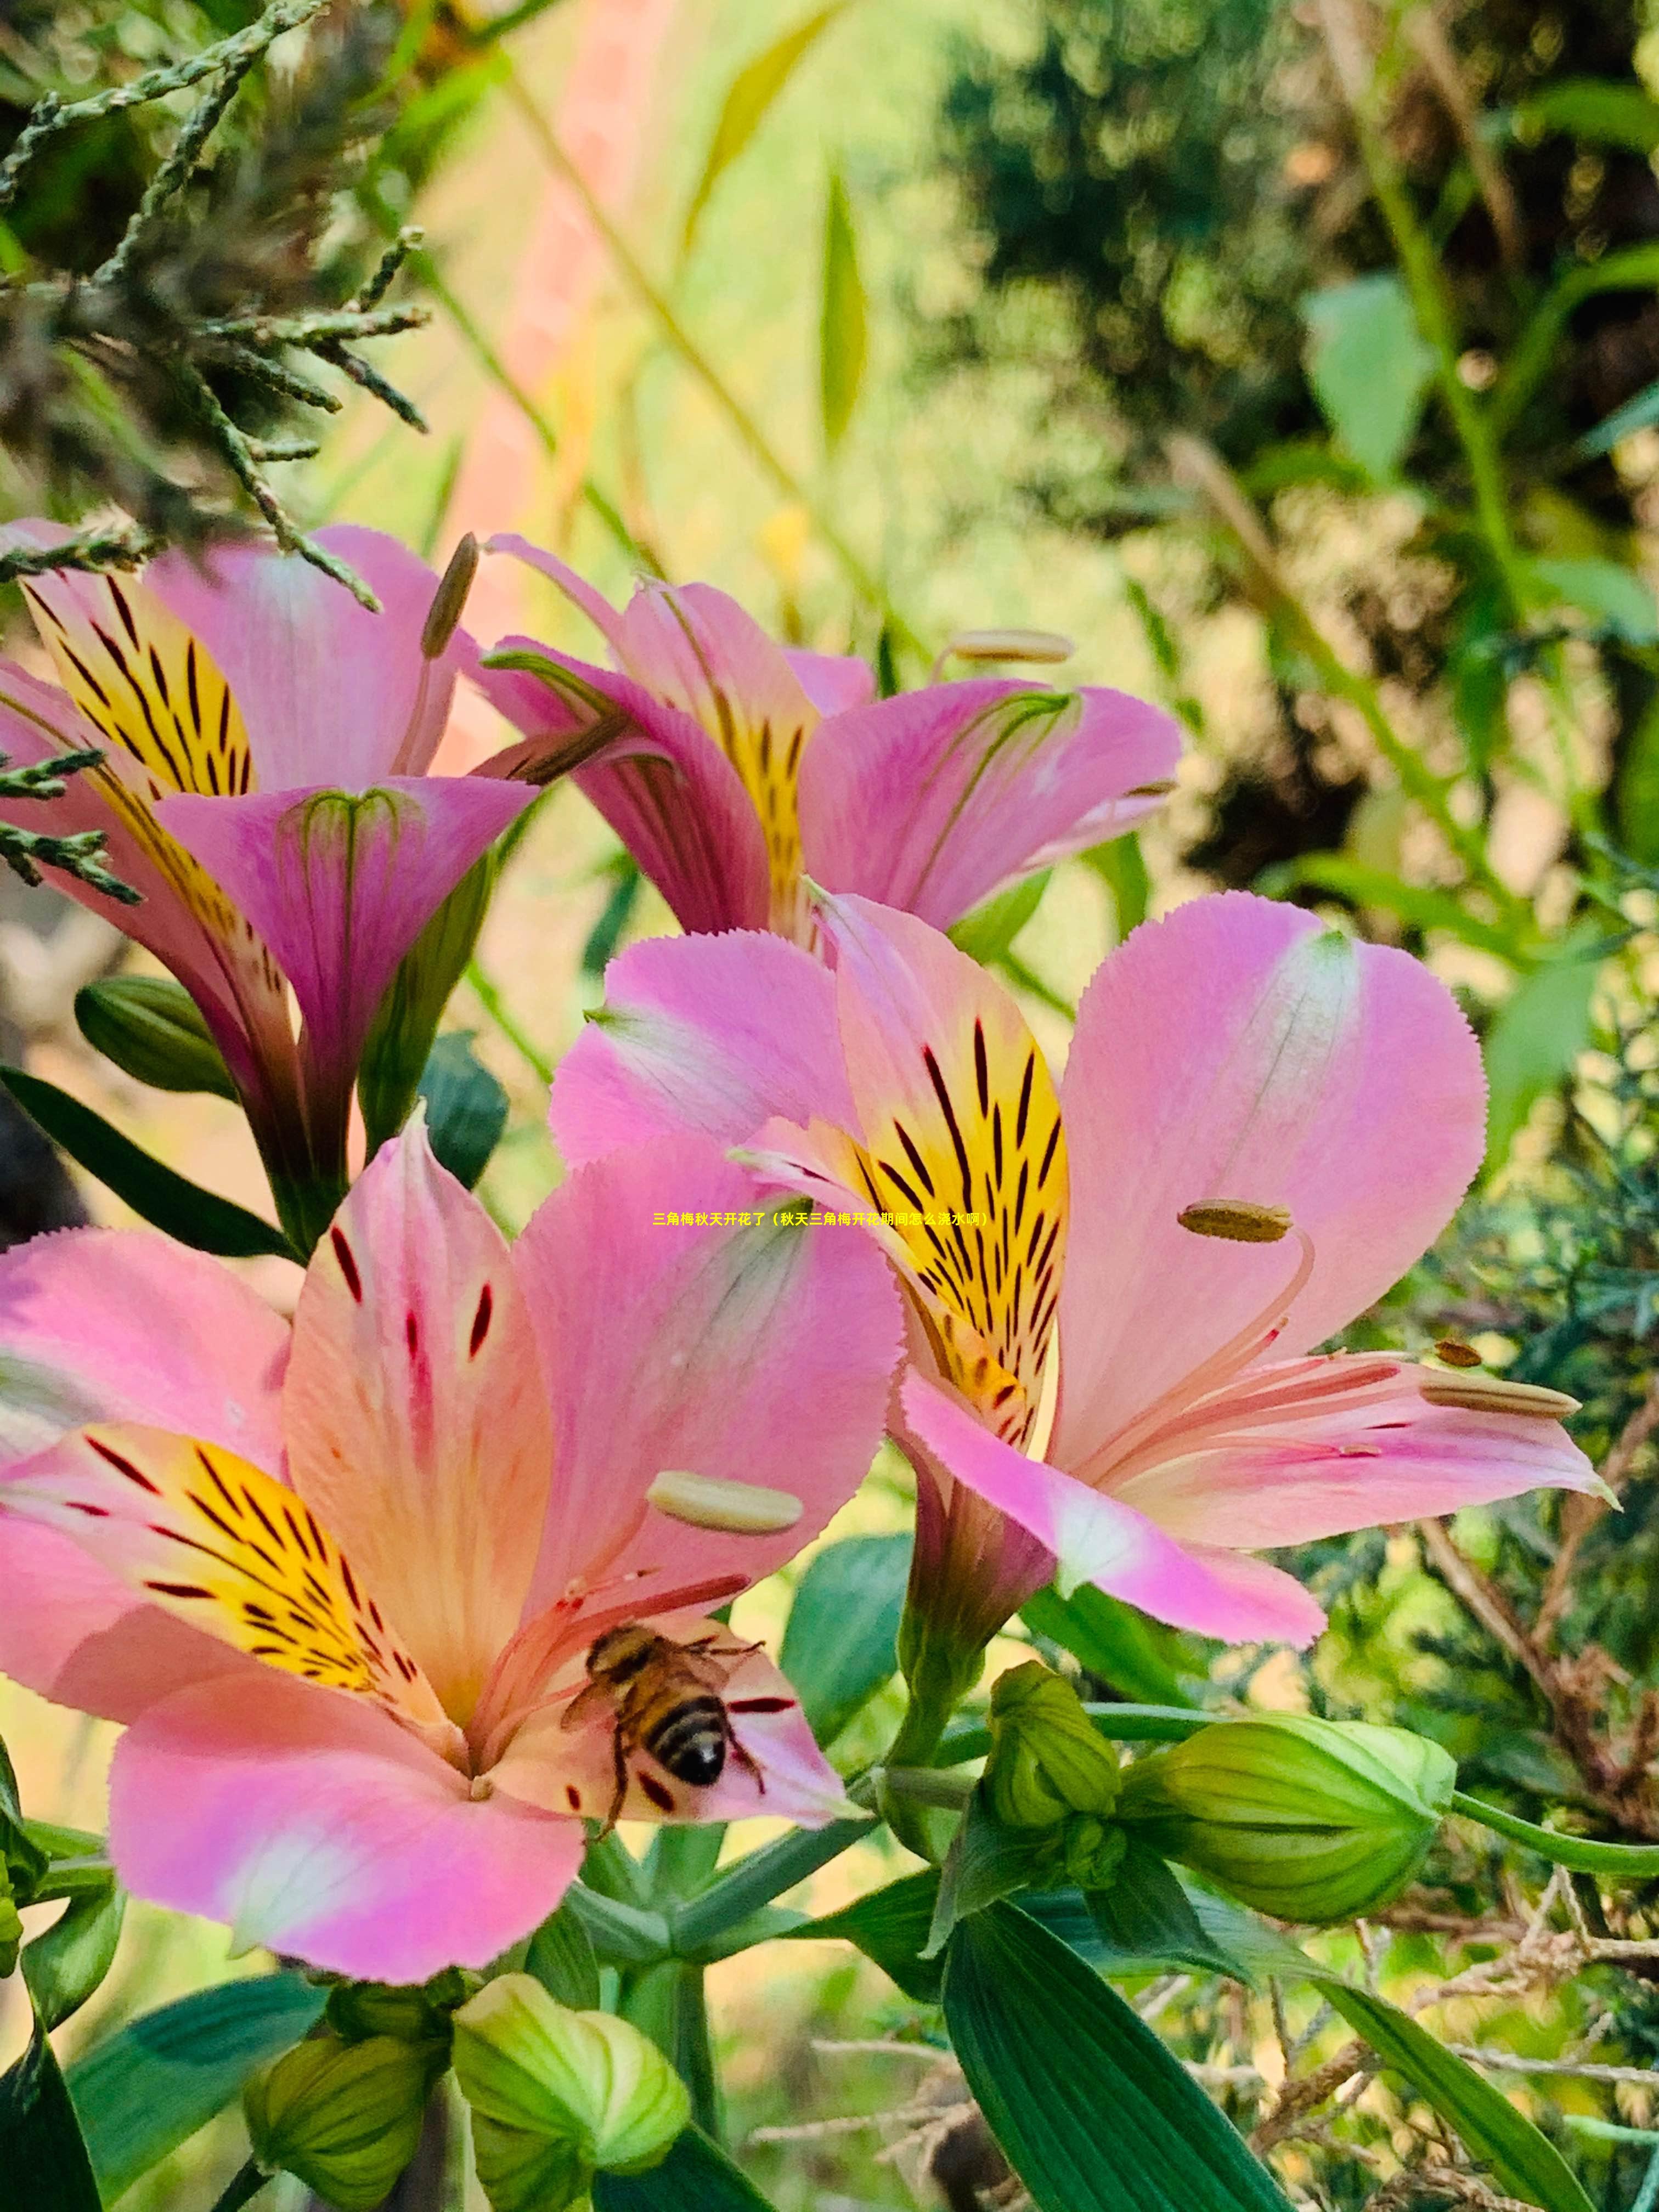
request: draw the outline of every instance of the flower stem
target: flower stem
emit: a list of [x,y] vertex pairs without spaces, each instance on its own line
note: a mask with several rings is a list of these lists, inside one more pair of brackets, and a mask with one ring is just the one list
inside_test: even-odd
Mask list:
[[271,2178],[255,2159],[250,2158],[227,2186],[216,2203],[212,2212],[238,2212],[238,2209],[248,2203],[266,2185]]

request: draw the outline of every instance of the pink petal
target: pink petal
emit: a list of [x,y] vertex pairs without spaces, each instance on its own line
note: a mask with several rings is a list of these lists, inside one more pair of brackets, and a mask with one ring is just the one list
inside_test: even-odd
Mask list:
[[348,1552],[365,1586],[377,1594],[452,1715],[465,1717],[499,1650],[516,1629],[534,1566],[534,1534],[544,1521],[552,1451],[551,1425],[533,1331],[507,1246],[480,1204],[434,1159],[422,1120],[379,1152],[343,1203],[312,1260],[295,1319],[294,1352],[284,1401],[293,1485]]
[[564,1158],[577,1166],[623,1146],[666,1133],[696,1132],[730,1146],[745,1140],[774,1115],[802,1123],[819,1115],[843,1123],[853,1116],[836,1024],[834,984],[823,967],[799,948],[769,933],[744,932],[644,941],[626,950],[605,970],[606,999],[556,1070],[549,1118]]
[[220,1263],[152,1233],[88,1230],[39,1237],[0,1257],[0,1465],[26,1456],[89,1420],[134,1420],[203,1436],[271,1470],[281,1465],[280,1388],[289,1346],[289,1328],[246,1284]]
[[1249,1562],[1244,1572],[1218,1571],[1215,1560],[1174,1540],[1143,1514],[1042,1462],[1028,1458],[988,1431],[962,1404],[913,1370],[901,1393],[907,1422],[957,1480],[1010,1516],[1054,1553],[1062,1594],[1086,1581],[1174,1626],[1231,1642],[1281,1640],[1304,1645],[1319,1632],[1324,1615],[1291,1578],[1259,1562]]
[[[531,1610],[553,1603],[578,1579],[591,1587],[638,1574],[642,1605],[674,1588],[728,1575],[738,1587],[759,1579],[806,1544],[857,1489],[880,1442],[900,1340],[899,1301],[884,1264],[862,1234],[775,1226],[751,1179],[702,1139],[665,1138],[579,1170],[536,1212],[514,1249],[556,1411],[555,1478]],[[659,1473],[684,1471],[784,1492],[801,1501],[799,1521],[772,1534],[737,1534],[685,1525],[647,1506],[645,1494]],[[659,1226],[655,1217],[702,1212],[707,1225]]]
[[624,610],[613,648],[620,667],[658,696],[692,714],[713,735],[728,722],[754,729],[769,723],[781,749],[798,730],[807,735],[819,717],[791,660],[735,599],[713,586],[698,583],[674,586],[644,579]]
[[269,945],[293,987],[307,1025],[306,1049],[325,1091],[349,1087],[369,1025],[404,953],[450,890],[535,795],[526,787],[485,778],[398,778],[358,796],[335,789],[278,792],[233,799],[183,796],[166,801],[157,811],[165,826],[212,873]]
[[812,704],[826,717],[868,705],[875,696],[875,674],[869,664],[858,655],[836,655],[786,647],[783,656]]
[[[440,579],[418,556],[385,533],[355,526],[331,526],[316,533],[319,541],[356,568],[381,599],[381,613],[370,614],[345,590],[305,560],[258,543],[213,548],[202,563],[181,551],[165,554],[145,568],[143,581],[203,641],[228,678],[250,732],[258,787],[268,792],[327,784],[358,789],[391,775],[420,775],[429,763],[447,721],[457,676],[477,669],[477,647],[459,629],[439,660],[428,664],[420,653],[421,635]],[[74,589],[66,578],[53,578],[56,587]]]
[[618,611],[572,568],[518,532],[498,532],[487,541],[486,551],[518,558],[545,577],[589,618],[616,654],[621,645],[623,617]]
[[[708,1788],[688,1786],[641,1750],[628,1760],[631,1782],[620,1817],[655,1822],[729,1820],[759,1814],[817,1827],[852,1813],[843,1784],[817,1747],[793,1689],[761,1650],[734,1656],[721,1694],[738,1743],[760,1772],[752,1772],[738,1756],[728,1755],[720,1779]],[[574,1729],[564,1726],[571,1700],[564,1696],[521,1728],[491,1776],[501,1790],[554,1812],[603,1819],[611,1809],[616,1787],[614,1717],[600,1709]],[[682,1645],[712,1638],[716,1653],[730,1650],[738,1640],[716,1620],[681,1617],[649,1624]],[[568,1689],[586,1679],[572,1668]]]
[[1242,1244],[1192,1234],[1178,1224],[1182,1209],[1216,1197],[1286,1207],[1315,1249],[1313,1273],[1276,1347],[1283,1354],[1320,1343],[1388,1290],[1439,1234],[1480,1161],[1484,1140],[1484,1083],[1477,1044],[1450,995],[1421,963],[1396,950],[1358,943],[1293,908],[1239,893],[1200,899],[1136,932],[1103,966],[1084,997],[1061,1093],[1071,1150],[1074,1228],[1060,1303],[1061,1399],[1053,1457],[1085,1472],[1106,1464],[1115,1435],[1260,1315],[1270,1329],[1297,1260],[1296,1243]]
[[1177,727],[1164,712],[1119,692],[1090,688],[1073,695],[1046,693],[1000,680],[974,680],[931,686],[838,715],[808,746],[800,776],[801,834],[806,872],[834,891],[853,892],[915,914],[943,929],[1006,882],[1060,857],[1122,833],[1157,804],[1158,794],[1129,795],[1170,778],[1181,750]]
[[[738,773],[693,716],[660,700],[635,679],[578,661],[526,638],[505,639],[496,650],[532,650],[568,672],[586,693],[626,717],[626,727],[604,755],[575,773],[574,780],[661,892],[684,928],[705,931],[763,927],[769,905],[768,852],[755,806]],[[489,698],[528,741],[485,763],[482,775],[523,776],[533,771],[540,757],[566,750],[572,734],[592,721],[536,676],[520,671],[486,669],[479,679]]]
[[[1364,1370],[1389,1365],[1369,1356],[1338,1355],[1329,1358],[1259,1366],[1197,1407],[1142,1457],[1146,1463],[1112,1485],[1113,1496],[1146,1513],[1179,1540],[1249,1548],[1280,1547],[1382,1524],[1438,1516],[1545,1486],[1599,1493],[1600,1484],[1588,1460],[1556,1420],[1432,1405],[1419,1395],[1425,1380],[1447,1381],[1444,1373],[1406,1364],[1390,1378],[1365,1387]],[[1350,1370],[1360,1382],[1355,1391],[1340,1388]]]
[[418,1983],[452,1964],[481,1969],[547,1916],[577,1872],[585,1843],[579,1824],[538,1811],[501,1791],[474,1802],[465,1778],[374,1705],[262,1669],[257,1695],[240,1680],[184,1691],[146,1712],[118,1745],[111,1778],[111,1850],[122,1881],[141,1898],[231,1924],[239,1946],[262,1945],[335,1973],[401,1984]]

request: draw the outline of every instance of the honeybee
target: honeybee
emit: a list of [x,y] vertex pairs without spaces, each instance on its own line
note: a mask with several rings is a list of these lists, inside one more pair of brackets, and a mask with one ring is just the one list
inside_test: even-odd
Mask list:
[[[760,1768],[737,1739],[721,1691],[736,1662],[759,1648],[757,1644],[725,1644],[718,1632],[684,1644],[635,1622],[606,1629],[591,1645],[585,1661],[588,1678],[562,1717],[562,1728],[574,1730],[590,1721],[597,1710],[608,1709],[611,1717],[616,1788],[600,1836],[611,1833],[621,1814],[629,1789],[629,1754],[641,1749],[676,1778],[695,1788],[709,1788],[720,1779],[730,1755],[765,1790]],[[641,1778],[641,1788],[665,1812],[673,1807],[667,1791],[647,1776]],[[775,1710],[779,1700],[756,1699],[759,1709]]]

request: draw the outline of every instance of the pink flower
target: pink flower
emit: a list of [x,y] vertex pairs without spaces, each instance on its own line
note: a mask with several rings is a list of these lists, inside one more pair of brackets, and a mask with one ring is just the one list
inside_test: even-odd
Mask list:
[[896,1425],[921,1473],[917,1591],[974,1633],[988,1633],[1054,1571],[1063,1591],[1088,1580],[1173,1624],[1219,1638],[1310,1642],[1323,1617],[1300,1584],[1252,1553],[1550,1486],[1595,1489],[1591,1468],[1558,1422],[1571,1399],[1391,1354],[1318,1354],[1315,1349],[1381,1297],[1435,1240],[1482,1156],[1484,1085],[1478,1046],[1449,994],[1401,951],[1358,943],[1292,907],[1232,894],[1200,899],[1136,932],[1101,967],[1084,998],[1063,1081],[1056,1087],[1011,996],[933,930],[857,897],[824,902],[833,975],[795,948],[760,935],[640,944],[611,967],[607,1006],[560,1068],[551,1109],[556,1135],[572,1160],[674,1127],[702,1128],[781,1183],[866,1215],[908,1290],[912,1352]]
[[[446,726],[457,675],[476,672],[477,647],[459,628],[432,659],[421,647],[438,580],[416,556],[380,532],[342,526],[320,534],[374,586],[384,609],[375,615],[310,565],[261,543],[216,550],[202,569],[180,553],[164,554],[136,578],[52,572],[22,585],[62,689],[0,662],[0,750],[27,763],[96,744],[106,757],[58,801],[10,803],[8,817],[27,826],[104,830],[113,871],[143,894],[138,907],[118,905],[73,880],[64,886],[158,956],[196,999],[240,1092],[285,1218],[317,1234],[343,1189],[349,1097],[366,1034],[401,958],[443,898],[533,794],[499,777],[437,778],[424,774]],[[51,525],[23,524],[10,534],[49,545],[58,534]],[[288,1002],[290,985],[304,1024],[295,1042]]]
[[997,679],[939,684],[877,702],[871,669],[860,659],[780,649],[733,599],[708,586],[642,583],[621,614],[565,565],[515,536],[492,540],[548,574],[590,618],[610,646],[617,673],[576,660],[522,637],[506,640],[497,653],[526,657],[532,665],[486,671],[485,687],[527,741],[497,764],[518,771],[608,715],[628,734],[576,778],[690,933],[763,927],[809,944],[812,921],[802,878],[911,911],[944,929],[1011,879],[1130,829],[1167,790],[1181,747],[1176,724],[1159,710],[1115,690],[1049,690]]
[[[0,1261],[0,1334],[8,1370],[0,1487],[0,1668],[51,1698],[126,1723],[111,1773],[111,1850],[122,1879],[139,1896],[232,1923],[240,1936],[351,1976],[416,1982],[451,1963],[482,1967],[550,1911],[581,1862],[585,1818],[605,1819],[617,1790],[616,1729],[603,1698],[565,1727],[589,1646],[605,1628],[637,1621],[682,1644],[712,1638],[735,1743],[714,1785],[692,1788],[636,1747],[627,1758],[626,1818],[696,1821],[766,1812],[817,1825],[846,1808],[787,1685],[763,1656],[703,1616],[809,1542],[856,1488],[878,1443],[901,1334],[896,1298],[866,1241],[739,1223],[753,1181],[701,1139],[673,1139],[580,1171],[546,1202],[510,1249],[477,1202],[435,1164],[419,1121],[383,1149],[347,1198],[312,1261],[291,1330],[222,1267],[144,1233],[81,1231],[39,1241]],[[707,1226],[657,1227],[653,1218],[694,1206]]]

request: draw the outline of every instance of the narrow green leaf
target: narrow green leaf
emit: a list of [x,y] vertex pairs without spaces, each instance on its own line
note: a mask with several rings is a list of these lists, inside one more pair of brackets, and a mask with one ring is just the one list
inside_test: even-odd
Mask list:
[[738,72],[727,90],[702,173],[687,211],[682,238],[682,255],[690,252],[702,213],[719,179],[745,149],[794,70],[824,30],[842,10],[846,0],[837,0],[792,28]]
[[1089,1893],[1087,1902],[1105,1951],[1106,1972],[1134,1972],[1152,1969],[1189,1968],[1251,1983],[1255,1973],[1202,1925],[1187,1891],[1168,1863],[1146,1844],[1132,1838],[1111,1886]]
[[912,1545],[908,1534],[848,1538],[829,1546],[811,1560],[795,1594],[780,1656],[780,1667],[800,1697],[804,1712],[819,1743],[828,1745],[897,1670],[896,1638],[908,1580]]
[[1515,965],[1526,950],[1515,935],[1471,914],[1451,892],[1407,882],[1387,871],[1337,853],[1315,853],[1276,866],[1256,878],[1255,889],[1268,896],[1281,896],[1298,886],[1326,890],[1363,907],[1376,907],[1425,930],[1441,931]]
[[1158,2037],[1061,1942],[1016,1907],[1000,1903],[959,1923],[947,1953],[943,2000],[952,2042],[969,2084],[1003,2151],[1042,2212],[1288,2212],[1288,2203],[1272,2177]]
[[949,927],[947,933],[958,948],[981,964],[989,964],[1003,957],[1038,908],[1052,876],[1052,870],[1042,870],[994,895]]
[[1494,1832],[1522,1844],[1551,1863],[1570,1870],[1644,1881],[1659,1876],[1659,1844],[1628,1844],[1565,1834],[1536,1825],[1460,1792],[1454,1792],[1450,1806],[1455,1814],[1476,1820]]
[[850,205],[840,173],[831,172],[826,208],[820,337],[820,389],[822,421],[826,447],[833,453],[842,440],[858,398],[865,370],[867,346],[867,309]]
[[377,1012],[362,1054],[356,1085],[370,1156],[404,1125],[423,1080],[445,1006],[472,956],[496,880],[498,858],[494,849],[480,857],[437,908],[402,962]]
[[1524,978],[1501,1007],[1483,1043],[1489,1093],[1486,1170],[1500,1166],[1535,1103],[1565,1081],[1589,1039],[1590,1005],[1599,969],[1595,958],[1566,956],[1551,962]]
[[62,1915],[50,1928],[25,1946],[21,1957],[23,1975],[40,2020],[48,2032],[69,2019],[100,1986],[113,1963],[124,1920],[125,1897],[112,1874],[105,1873],[82,1893],[71,1896]]
[[580,972],[586,976],[598,980],[614,955],[645,888],[642,872],[630,854],[624,853],[615,862],[613,885],[599,916],[585,940],[580,957]]
[[773,2212],[773,2207],[728,2156],[695,2125],[684,2133],[660,2165],[635,2175],[601,2174],[596,2178],[592,2192],[594,2212]]
[[153,1158],[99,1115],[52,1083],[16,1068],[0,1064],[0,1080],[47,1136],[149,1223],[193,1249],[227,1257],[295,1256],[282,1231],[247,1210],[193,1183]]
[[1597,558],[1536,560],[1530,564],[1531,575],[1547,594],[1589,616],[1597,624],[1626,643],[1648,647],[1659,641],[1659,614],[1651,588],[1641,576],[1620,562]]
[[280,1974],[221,1984],[139,2017],[81,2057],[68,2069],[67,2081],[104,2199],[108,2203],[197,2131],[239,2094],[249,2074],[302,2039],[323,2011],[325,1993],[293,1975]]
[[1617,779],[1615,795],[1618,841],[1623,850],[1633,859],[1650,867],[1659,864],[1659,695],[1654,696],[1624,749]]
[[566,1893],[566,1901],[587,1933],[595,1957],[600,1963],[624,1966],[650,1966],[672,1955],[668,1922],[663,1913],[641,1909],[603,1895],[583,1883],[576,1883]]
[[1399,276],[1387,271],[1310,294],[1302,303],[1310,337],[1307,365],[1309,381],[1333,432],[1347,453],[1379,481],[1393,479],[1414,434],[1434,367],[1433,354],[1421,336],[1409,296]]
[[559,2003],[577,2010],[599,2009],[601,2001],[599,1972],[591,1937],[576,1911],[565,1901],[543,1923],[532,1937],[525,1962],[526,1971],[534,1977]]
[[1333,1978],[1321,1978],[1320,1986],[1333,2006],[1388,2065],[1401,2075],[1456,2131],[1473,2156],[1489,2165],[1503,2190],[1549,2212],[1595,2212],[1591,2201],[1559,2154],[1540,2131],[1467,2062],[1449,2051],[1415,2021],[1378,1996]]
[[37,2021],[30,2045],[22,2057],[0,2077],[0,2164],[3,2168],[7,2201],[32,2212],[101,2212],[99,2189],[73,2107],[44,2028]]
[[1048,1831],[1010,1827],[994,1817],[982,1783],[974,1792],[947,1851],[941,1870],[934,1911],[923,1956],[928,1961],[942,1954],[955,1926],[963,1918],[1031,1886],[1049,1863]]
[[923,1959],[936,1906],[940,1879],[938,1869],[926,1869],[869,1893],[838,1911],[811,1920],[793,1931],[793,1936],[812,1941],[836,1937],[851,1942],[893,1981],[903,1994],[918,2002],[937,2002],[942,1984],[943,1966],[938,1958]]
[[195,1003],[183,987],[171,977],[134,975],[106,978],[85,986],[76,996],[74,1009],[77,1024],[89,1044],[136,1080],[170,1092],[207,1093],[234,1101],[239,1096],[219,1049]]
[[1608,415],[1579,441],[1578,451],[1588,458],[1608,453],[1618,443],[1659,421],[1659,380],[1654,381]]
[[426,1103],[428,1128],[434,1157],[469,1189],[475,1188],[505,1129],[508,1109],[507,1092],[497,1079],[473,1054],[471,1032],[454,1031],[436,1040],[420,1079],[419,1095]]
[[1085,1584],[1065,1600],[1050,1586],[1021,1608],[1025,1626],[1071,1653],[1091,1674],[1127,1697],[1154,1705],[1176,1706],[1192,1705],[1180,1679],[1181,1643],[1179,1636],[1105,1593]]
[[1137,833],[1131,831],[1084,852],[1080,857],[1106,885],[1113,898],[1116,935],[1120,942],[1146,919],[1151,902],[1151,878]]
[[1659,106],[1638,83],[1594,78],[1565,78],[1530,96],[1517,111],[1516,121],[1533,133],[1556,131],[1574,137],[1587,143],[1620,147],[1644,156],[1659,149]]

